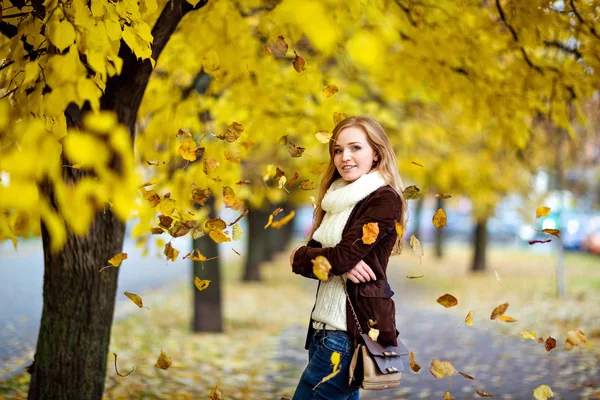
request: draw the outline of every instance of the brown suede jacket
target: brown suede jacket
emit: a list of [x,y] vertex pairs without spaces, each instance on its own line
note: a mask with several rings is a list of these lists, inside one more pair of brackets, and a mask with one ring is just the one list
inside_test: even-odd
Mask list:
[[[351,270],[361,259],[371,268],[376,276],[376,280],[357,284],[349,280],[346,281],[348,293],[359,320],[363,333],[369,333],[369,320],[376,321],[375,328],[380,331],[377,342],[384,346],[392,345],[397,346],[398,331],[396,330],[395,305],[392,299],[393,292],[388,284],[386,271],[389,258],[397,237],[395,222],[400,220],[402,203],[399,196],[391,186],[385,186],[378,189],[357,204],[354,208],[343,231],[341,241],[334,247],[322,248],[321,244],[312,238],[306,246],[299,247],[294,254],[292,268],[294,273],[314,279],[312,260],[319,256],[325,256],[332,266],[331,273],[337,276]],[[377,239],[373,244],[367,245],[361,241],[363,225],[376,221],[380,230]],[[356,346],[359,333],[350,307],[346,301],[346,311],[347,331]],[[310,322],[306,343],[307,350],[314,332]]]

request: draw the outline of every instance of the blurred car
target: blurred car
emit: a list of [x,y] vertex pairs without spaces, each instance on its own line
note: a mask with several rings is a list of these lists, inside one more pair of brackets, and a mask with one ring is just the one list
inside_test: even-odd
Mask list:
[[520,230],[519,235],[523,241],[541,240],[552,239],[553,237],[542,232],[543,229],[560,229],[560,236],[565,250],[576,251],[581,250],[582,244],[589,232],[596,229],[596,227],[600,227],[600,214],[596,213],[576,211],[565,211],[561,213],[551,212],[547,217],[543,217],[537,220],[534,225],[523,225]]
[[588,227],[587,232],[581,243],[581,248],[583,251],[587,251],[593,254],[600,255],[600,216],[596,216],[590,219]]

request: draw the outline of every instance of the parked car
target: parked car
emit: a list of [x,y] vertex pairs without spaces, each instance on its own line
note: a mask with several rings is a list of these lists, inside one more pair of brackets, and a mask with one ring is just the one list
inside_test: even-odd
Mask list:
[[589,222],[587,232],[581,243],[581,248],[583,251],[587,251],[593,254],[600,255],[600,216],[596,216],[591,218]]
[[520,238],[525,241],[552,239],[553,237],[542,232],[542,229],[560,229],[560,236],[565,250],[577,251],[581,249],[582,243],[588,233],[600,225],[600,214],[596,213],[576,211],[565,211],[561,213],[551,212],[547,217],[543,217],[535,221],[534,225],[523,225],[520,230]]

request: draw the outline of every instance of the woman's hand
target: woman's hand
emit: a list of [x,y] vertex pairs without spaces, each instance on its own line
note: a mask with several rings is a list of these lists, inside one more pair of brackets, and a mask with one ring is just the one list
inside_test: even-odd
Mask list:
[[353,269],[343,274],[346,278],[350,280],[356,284],[363,282],[367,282],[372,280],[376,280],[376,277],[371,268],[362,260],[360,260]]

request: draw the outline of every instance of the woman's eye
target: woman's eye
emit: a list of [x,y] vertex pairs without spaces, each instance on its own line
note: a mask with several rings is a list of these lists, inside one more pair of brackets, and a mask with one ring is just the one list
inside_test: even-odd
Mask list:
[[361,147],[359,146],[355,146],[354,145],[353,150],[357,151],[361,149]]
[[339,149],[335,149],[334,152],[334,154],[340,154],[342,151]]

